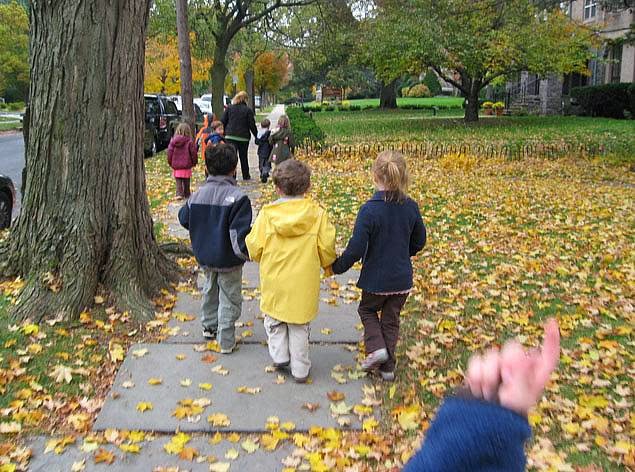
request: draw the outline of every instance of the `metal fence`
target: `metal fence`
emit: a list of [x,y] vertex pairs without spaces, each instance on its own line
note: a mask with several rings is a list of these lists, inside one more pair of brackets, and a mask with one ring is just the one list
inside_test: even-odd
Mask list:
[[407,156],[428,159],[440,158],[449,155],[469,155],[486,158],[501,158],[512,159],[535,158],[555,158],[568,156],[585,157],[603,156],[607,154],[607,150],[605,146],[597,144],[565,143],[567,142],[547,143],[499,144],[471,143],[462,143],[458,144],[426,142],[406,142],[402,143],[371,143],[348,145],[325,145],[308,143],[300,146],[301,150],[307,153],[328,153],[338,157],[348,157],[361,154],[373,155],[386,150],[396,150]]

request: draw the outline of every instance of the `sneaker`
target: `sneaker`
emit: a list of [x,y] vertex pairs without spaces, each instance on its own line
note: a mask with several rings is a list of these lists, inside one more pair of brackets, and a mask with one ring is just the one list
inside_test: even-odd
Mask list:
[[395,379],[395,375],[393,371],[389,371],[383,372],[385,371],[379,371],[381,377],[383,381],[388,382],[393,382]]
[[298,377],[292,376],[295,382],[299,384],[304,384],[308,381],[309,377],[309,375],[308,375],[304,377]]
[[220,352],[222,353],[220,354],[231,354],[235,349],[236,351],[236,343],[234,343],[234,345],[229,348],[221,348]]
[[364,360],[362,360],[361,365],[362,370],[367,371],[371,370],[377,367],[385,362],[389,359],[388,353],[386,349],[382,348],[368,354]]
[[261,183],[267,183],[268,177],[266,175],[262,175],[260,181],[261,179]]
[[202,333],[204,338],[209,339],[216,339],[217,333],[217,331],[215,330],[210,329],[206,328],[203,328]]
[[288,368],[290,364],[290,363],[288,360],[287,362],[279,363],[275,363],[274,361],[274,368],[278,370],[282,370]]

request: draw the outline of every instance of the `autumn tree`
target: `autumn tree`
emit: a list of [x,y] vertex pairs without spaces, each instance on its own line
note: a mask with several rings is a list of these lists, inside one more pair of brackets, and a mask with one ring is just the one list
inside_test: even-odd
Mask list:
[[193,81],[192,62],[188,18],[188,0],[177,0],[176,5],[176,15],[178,42],[182,106],[182,115],[184,120],[194,129],[195,117],[193,99]]
[[[181,88],[180,79],[180,71],[179,56],[177,44],[177,40],[175,36],[161,35],[159,36],[149,37],[146,44],[145,65],[145,90],[148,92],[158,92],[171,95],[180,93]],[[209,80],[209,70],[211,62],[198,59],[195,56],[192,60],[192,75],[194,83],[201,82]]]
[[409,68],[420,70],[431,66],[440,77],[458,88],[466,98],[465,121],[478,121],[478,98],[481,90],[498,78],[507,77],[524,70],[542,75],[550,73],[584,72],[593,42],[594,32],[573,22],[557,7],[547,9],[537,6],[532,0],[474,0],[458,2],[453,0],[413,0],[405,3],[398,0],[383,0],[373,25],[375,37],[380,38],[373,49],[374,61],[387,79],[392,72]]
[[0,96],[4,96],[8,101],[25,101],[28,95],[29,79],[28,48],[29,20],[25,7],[14,1],[5,4],[0,4]]
[[255,89],[260,93],[262,100],[268,94],[274,94],[279,91],[281,87],[285,84],[288,79],[289,63],[288,56],[284,53],[276,53],[271,51],[267,51],[257,56],[254,65],[254,83]]
[[239,32],[245,28],[263,21],[275,11],[281,8],[286,8],[311,4],[316,0],[196,0],[192,3],[194,21],[199,28],[208,30],[214,40],[214,47],[212,71],[212,101],[214,110],[223,110],[223,95],[226,77],[228,73],[227,58],[231,43]]
[[151,0],[68,0],[62,3],[45,0],[31,0],[30,72],[30,130],[28,143],[27,182],[21,214],[10,236],[0,244],[0,271],[3,275],[22,276],[26,281],[14,313],[17,318],[41,319],[48,316],[76,317],[82,309],[91,305],[99,287],[109,290],[118,306],[137,316],[150,316],[153,312],[149,299],[176,274],[176,266],[168,261],[155,241],[146,190],[143,154],[144,116],[143,81],[145,34]]

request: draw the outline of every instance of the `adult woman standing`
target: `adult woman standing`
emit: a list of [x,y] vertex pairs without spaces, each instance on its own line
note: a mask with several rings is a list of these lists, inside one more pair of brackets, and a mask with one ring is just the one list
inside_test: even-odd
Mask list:
[[248,95],[245,91],[241,91],[232,99],[232,105],[227,108],[223,114],[221,120],[224,126],[226,142],[234,146],[239,156],[243,180],[250,180],[249,164],[248,159],[248,151],[251,134],[257,138],[257,131],[254,112],[247,104],[248,99]]

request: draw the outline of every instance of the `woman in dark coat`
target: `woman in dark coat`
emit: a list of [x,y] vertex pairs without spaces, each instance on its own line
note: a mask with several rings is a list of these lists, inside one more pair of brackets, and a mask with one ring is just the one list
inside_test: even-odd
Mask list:
[[227,108],[223,114],[221,120],[224,126],[226,142],[234,146],[239,156],[243,180],[250,180],[248,154],[249,142],[252,134],[257,138],[257,131],[254,112],[247,104],[248,96],[247,92],[241,91],[232,99],[232,105]]

